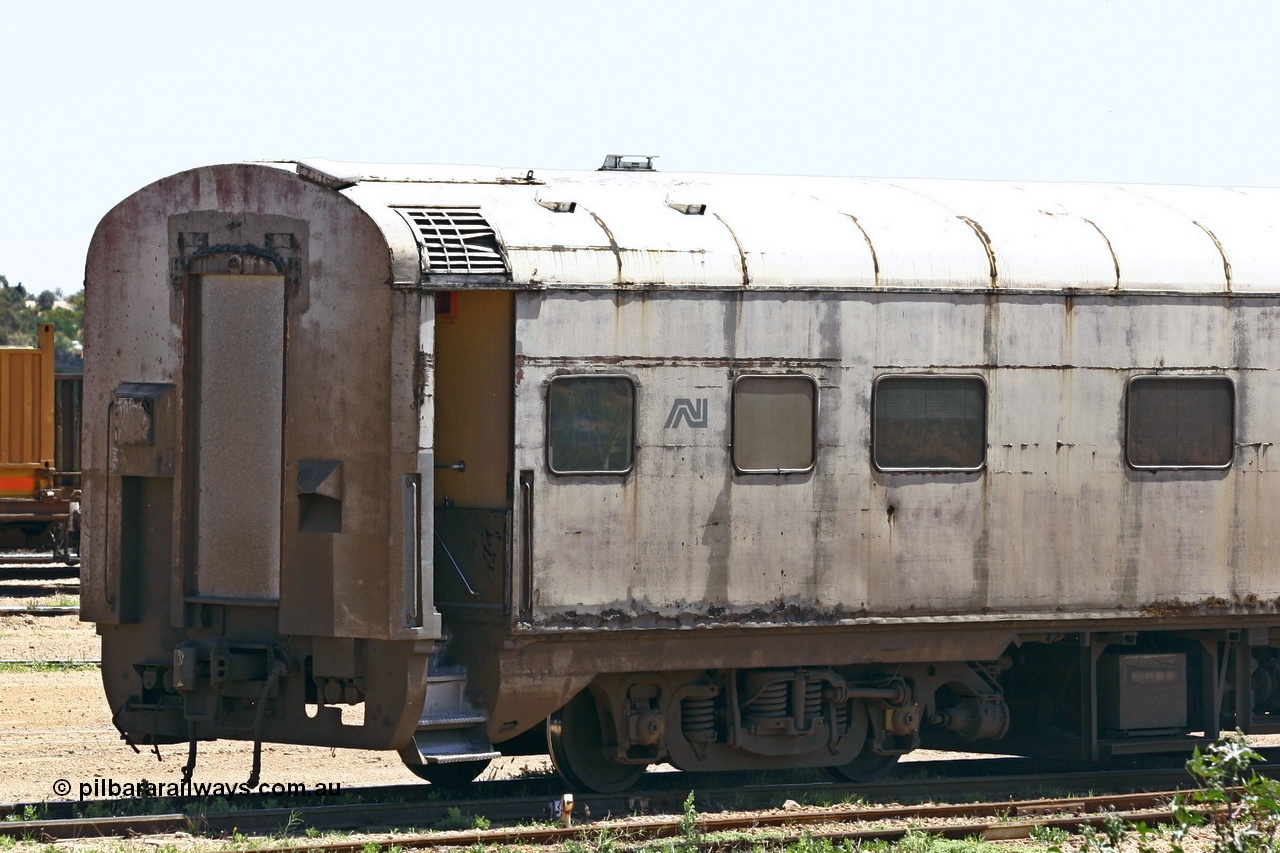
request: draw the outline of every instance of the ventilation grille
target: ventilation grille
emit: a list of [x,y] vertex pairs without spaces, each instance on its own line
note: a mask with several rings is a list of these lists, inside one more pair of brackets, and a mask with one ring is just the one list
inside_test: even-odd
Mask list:
[[508,276],[508,270],[494,231],[475,208],[434,208],[429,209],[404,209],[400,211],[418,234],[423,272],[428,275],[467,275]]

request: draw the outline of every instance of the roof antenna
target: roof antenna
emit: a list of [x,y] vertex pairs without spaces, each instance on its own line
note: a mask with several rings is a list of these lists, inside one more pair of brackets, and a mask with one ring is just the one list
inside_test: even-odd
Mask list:
[[597,171],[656,171],[653,162],[658,155],[625,155],[612,154],[606,156],[603,164]]

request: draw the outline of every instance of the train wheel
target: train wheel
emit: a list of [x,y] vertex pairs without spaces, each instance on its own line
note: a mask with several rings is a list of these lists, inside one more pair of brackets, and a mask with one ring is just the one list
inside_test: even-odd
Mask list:
[[547,727],[548,749],[556,769],[571,787],[580,792],[617,793],[632,787],[646,771],[647,765],[617,763],[606,755],[600,717],[593,697],[589,691],[582,691],[563,707],[548,718]]
[[835,781],[859,783],[872,782],[889,774],[900,758],[898,754],[888,755],[871,752],[869,746],[871,731],[871,720],[866,716],[868,712],[862,702],[857,702],[854,713],[865,717],[867,728],[861,748],[853,760],[843,765],[829,766],[824,769]]
[[900,756],[896,754],[880,754],[864,749],[856,758],[846,764],[826,767],[826,772],[838,782],[867,783],[875,781],[889,774],[898,762]]
[[490,760],[480,760],[449,763],[436,763],[416,765],[406,765],[411,772],[434,785],[446,787],[456,787],[470,783],[480,776],[490,764]]

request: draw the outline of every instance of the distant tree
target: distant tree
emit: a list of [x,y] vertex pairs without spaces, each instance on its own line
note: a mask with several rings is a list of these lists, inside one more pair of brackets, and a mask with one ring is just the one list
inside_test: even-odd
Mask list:
[[0,346],[35,346],[38,342],[36,327],[38,323],[47,322],[55,326],[55,359],[59,372],[75,372],[82,369],[83,315],[83,290],[63,299],[62,290],[44,291],[34,297],[34,305],[27,305],[31,298],[22,284],[10,285],[6,276],[0,274]]
[[40,322],[52,323],[55,328],[55,345],[57,365],[60,372],[77,372],[82,369],[83,359],[83,290],[63,300],[59,291],[56,299],[48,310],[41,311],[38,318]]
[[34,323],[26,304],[26,292],[22,285],[11,286],[6,278],[0,277],[0,333],[0,345],[17,346],[30,346],[34,341]]

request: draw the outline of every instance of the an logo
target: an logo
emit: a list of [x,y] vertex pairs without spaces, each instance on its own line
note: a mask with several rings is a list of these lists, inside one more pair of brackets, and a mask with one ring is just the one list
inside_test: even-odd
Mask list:
[[665,424],[664,429],[679,427],[682,420],[692,428],[706,428],[708,424],[708,398],[700,398],[695,401],[687,398],[676,398],[673,404]]

